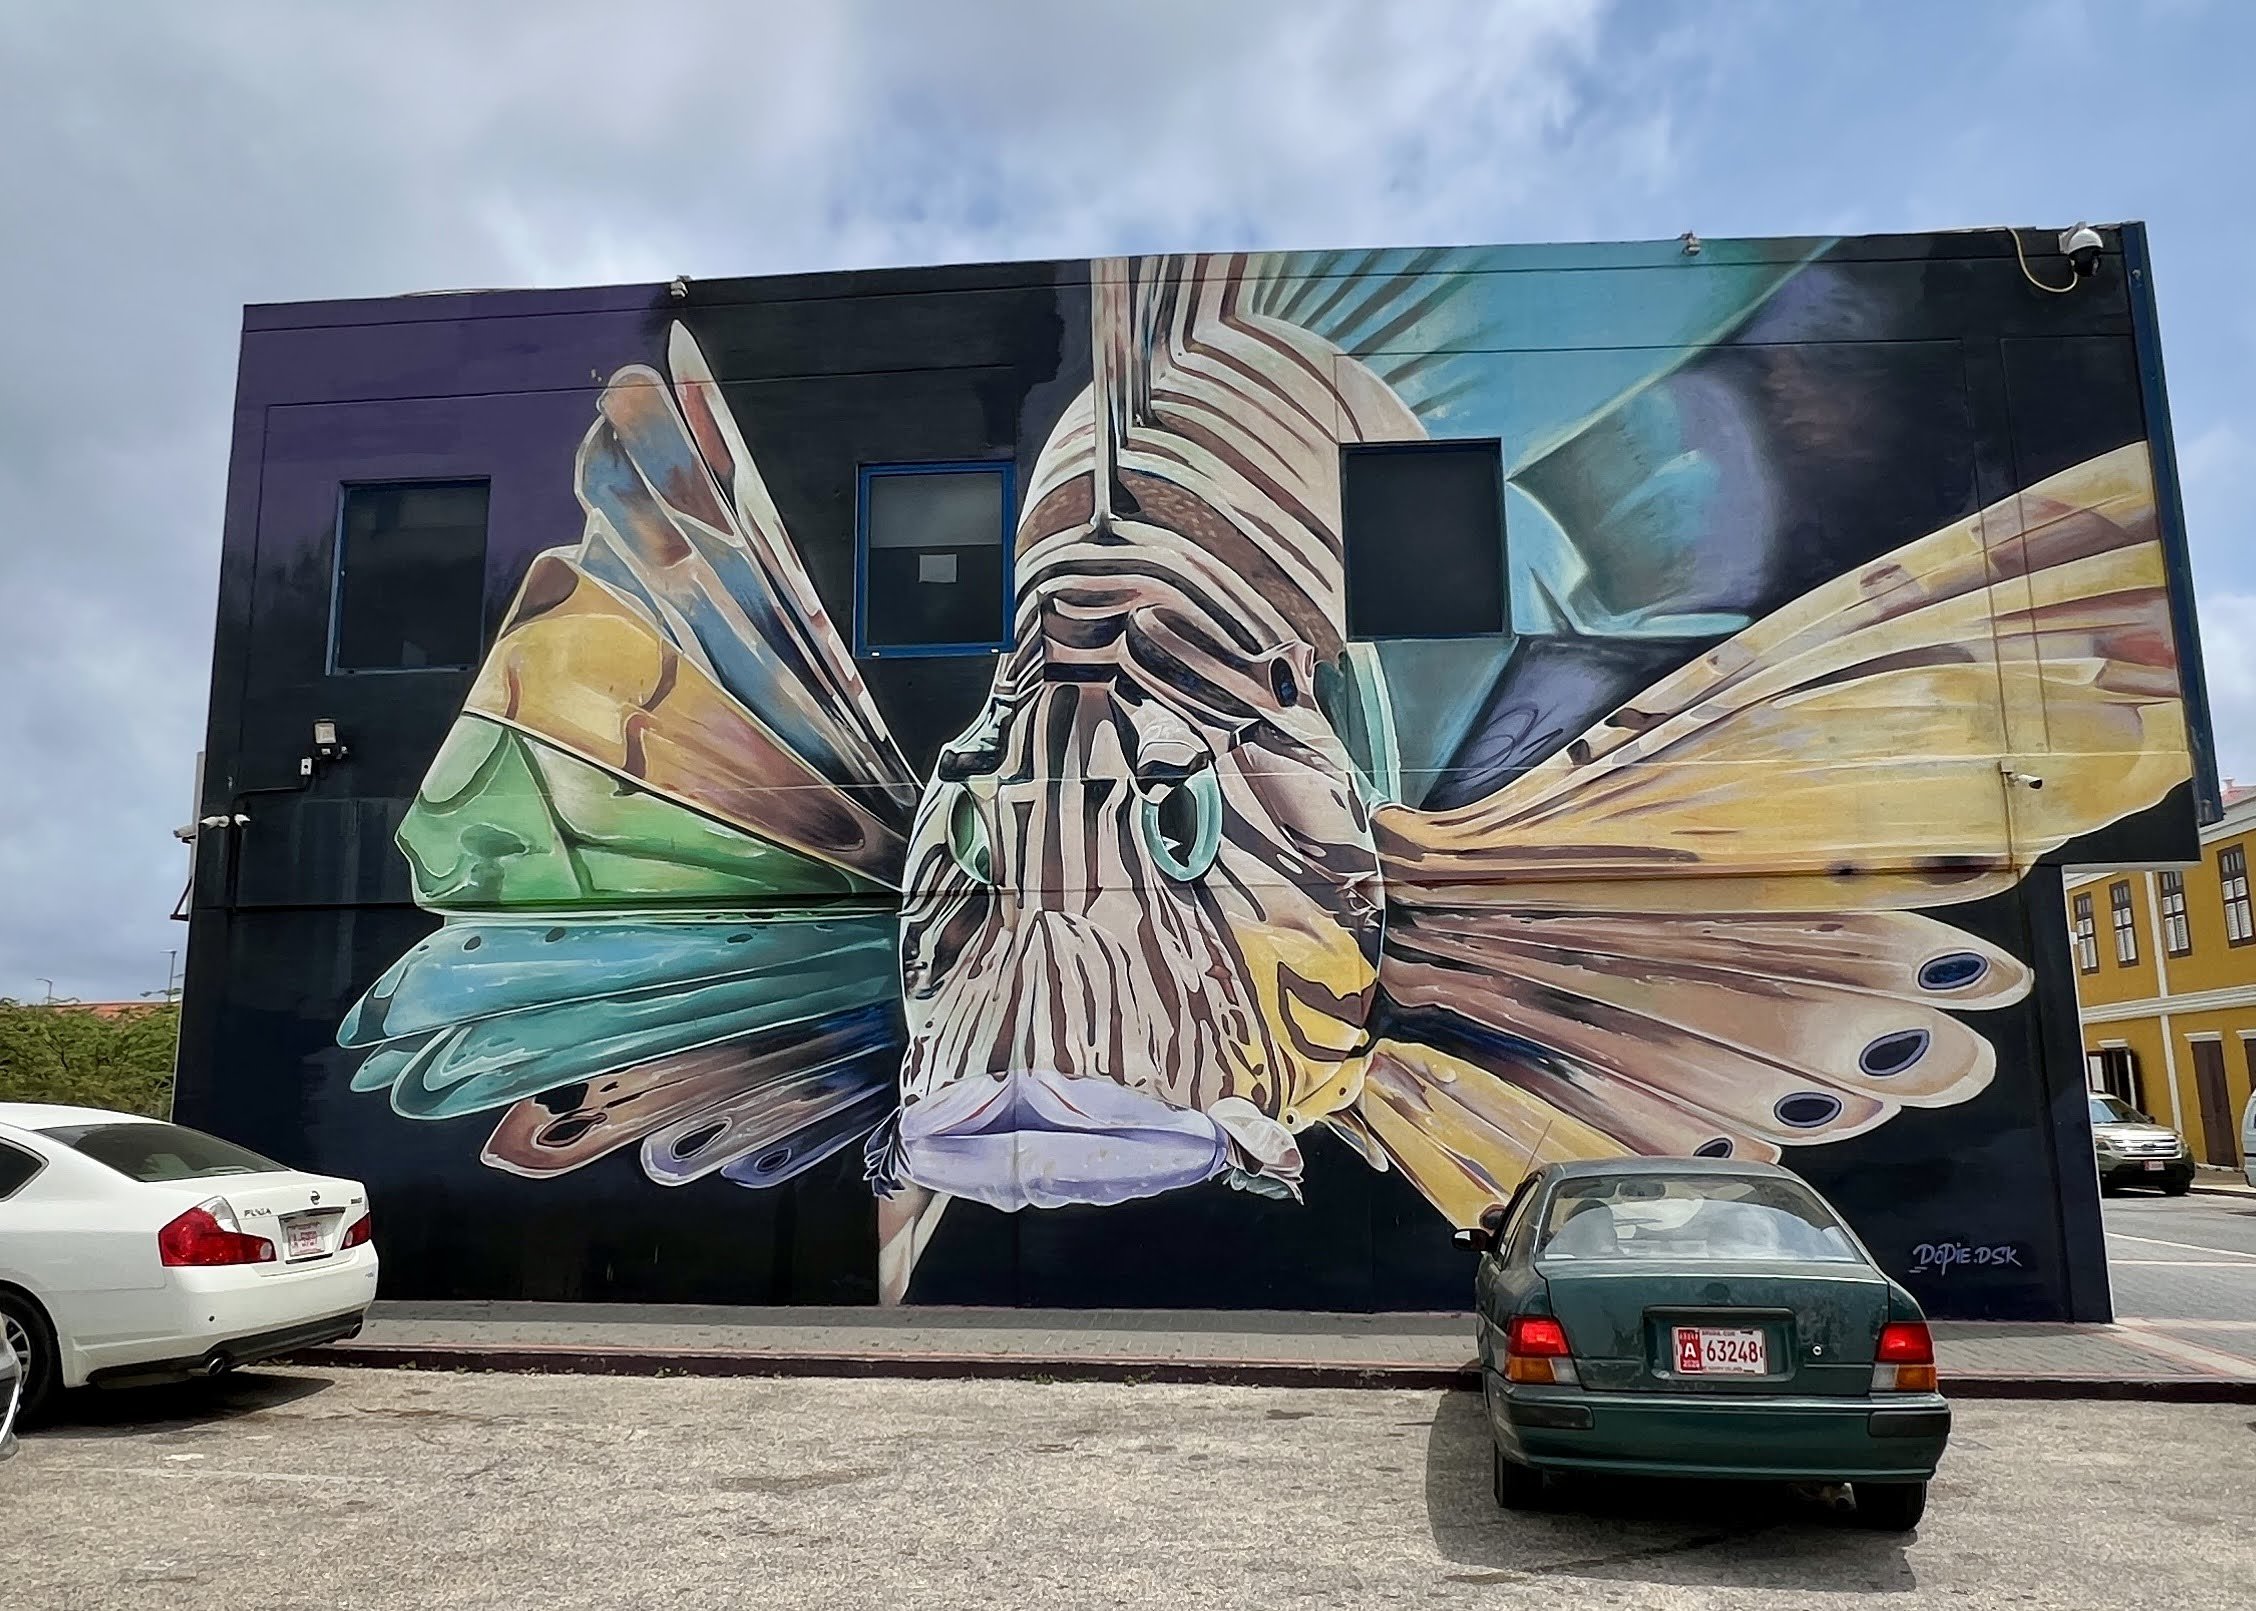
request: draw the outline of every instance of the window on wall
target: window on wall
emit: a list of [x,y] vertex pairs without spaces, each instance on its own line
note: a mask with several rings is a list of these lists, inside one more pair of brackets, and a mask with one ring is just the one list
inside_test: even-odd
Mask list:
[[464,669],[476,665],[481,649],[489,488],[485,481],[347,485],[341,495],[333,605],[331,667],[342,672]]
[[2126,880],[2113,883],[2109,889],[2111,924],[2116,958],[2119,966],[2129,966],[2137,961],[2135,917],[2130,883]]
[[1012,468],[1004,463],[866,466],[859,475],[857,652],[874,656],[986,652],[1006,645],[1008,634],[1009,550],[1007,524],[1011,514]]
[[2165,947],[2168,955],[2179,956],[2190,954],[2191,946],[2186,897],[2182,874],[2175,871],[2163,871],[2158,874],[2159,906],[2163,926]]
[[2092,1067],[2092,1089],[2117,1097],[2139,1112],[2146,1112],[2142,1072],[2134,1052],[2124,1046],[2107,1046],[2087,1061]]
[[2256,912],[2252,912],[2249,879],[2244,846],[2234,845],[2225,848],[2220,855],[2219,866],[2227,936],[2232,945],[2242,945],[2256,938]]
[[1502,633],[1506,624],[1501,445],[1489,441],[1357,446],[1342,450],[1342,498],[1348,632],[1352,638],[1447,638]]
[[2076,894],[2072,901],[2073,936],[2079,971],[2090,973],[2099,969],[2099,958],[2093,902],[2090,893]]

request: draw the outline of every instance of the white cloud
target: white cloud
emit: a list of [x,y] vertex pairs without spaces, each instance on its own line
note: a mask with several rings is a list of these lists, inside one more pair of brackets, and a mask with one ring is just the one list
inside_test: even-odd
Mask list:
[[[207,3],[195,6],[15,8],[0,47],[1,291],[11,314],[0,326],[0,687],[0,995],[25,993],[41,975],[82,996],[155,989],[182,930],[164,920],[186,868],[168,830],[183,820],[203,710],[240,304],[500,284],[561,284],[1183,247],[1551,237],[1592,233],[1600,203],[1646,192],[1669,167],[1667,95],[1593,118],[1605,0],[1472,0],[1380,7],[1335,0],[1156,0],[1135,6],[805,0],[734,6],[565,0],[530,8],[456,2],[358,7]],[[1608,85],[1643,71],[1635,53],[1603,64]]]
[[[77,994],[124,992],[160,984],[183,861],[174,845],[203,706],[239,305],[492,284],[558,284],[1174,248],[1275,247],[1930,227],[1978,218],[2155,215],[2193,540],[2224,754],[2256,773],[2245,643],[2256,642],[2244,379],[2256,356],[2243,285],[2256,236],[2184,150],[2226,150],[2243,129],[2230,95],[2187,91],[2204,74],[2238,91],[2245,7],[2144,17],[2070,4],[2040,24],[1955,11],[1948,53],[1890,11],[1842,12],[1820,30],[1791,2],[1656,13],[1612,0],[959,0],[766,0],[762,3],[408,0],[358,7],[210,0],[194,5],[12,7],[0,45],[0,295],[0,601],[0,995],[47,975]],[[2039,75],[2110,64],[2106,130],[2069,130],[1998,95],[1998,61]]]
[[2199,609],[2201,644],[2211,702],[2215,745],[2221,773],[2256,784],[2256,592],[2234,584],[2245,580],[2250,549],[2256,548],[2256,455],[2251,452],[2250,433],[2236,417],[2218,418],[2180,445],[2177,456]]
[[2200,628],[2220,774],[2247,784],[2256,784],[2256,593],[2209,592],[2199,599]]

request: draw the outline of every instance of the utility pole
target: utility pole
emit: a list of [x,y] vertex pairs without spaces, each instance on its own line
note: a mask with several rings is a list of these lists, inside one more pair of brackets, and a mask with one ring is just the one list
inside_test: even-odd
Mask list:
[[53,980],[44,978],[37,979],[45,988],[45,993],[42,1004],[52,1004],[54,1000]]
[[168,1002],[174,998],[176,987],[178,949],[168,950],[168,967],[164,998]]

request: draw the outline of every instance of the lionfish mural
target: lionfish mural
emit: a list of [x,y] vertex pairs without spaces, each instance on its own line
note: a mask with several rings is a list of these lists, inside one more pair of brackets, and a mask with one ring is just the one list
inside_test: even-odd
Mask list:
[[[1464,1226],[1541,1161],[1626,1151],[1766,1157],[1969,1098],[1992,1078],[1992,1045],[1957,1015],[2018,1001],[2032,984],[2024,962],[1921,911],[2002,891],[2063,842],[2158,801],[2190,773],[2144,445],[2109,452],[1823,584],[1758,621],[1687,610],[1653,630],[1723,639],[1538,761],[1469,788],[1478,768],[1421,769],[1382,655],[1344,636],[1341,446],[1419,440],[1450,419],[1485,317],[1458,275],[1350,275],[1328,261],[1190,257],[1096,265],[1092,383],[1056,423],[1020,501],[1013,636],[983,707],[920,779],[895,743],[814,589],[698,346],[675,327],[664,375],[636,366],[612,377],[577,462],[585,537],[537,558],[400,834],[422,903],[445,918],[354,1006],[338,1039],[365,1052],[354,1082],[415,1119],[498,1111],[485,1162],[544,1177],[633,1146],[651,1180],[772,1186],[859,1142],[879,1205],[880,1291],[897,1301],[950,1198],[1011,1210],[1119,1202],[1212,1181],[1280,1198],[1306,1193],[1301,1137],[1322,1125]],[[1646,372],[1516,459],[1511,485],[1543,519],[1665,522],[1670,499],[1699,497]],[[1568,557],[1526,587],[1537,607],[1582,620],[1604,609]]]

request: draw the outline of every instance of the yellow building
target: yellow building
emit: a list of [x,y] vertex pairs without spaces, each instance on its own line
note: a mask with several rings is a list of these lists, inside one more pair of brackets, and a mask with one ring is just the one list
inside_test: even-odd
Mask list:
[[2203,860],[2186,868],[2075,873],[2066,882],[2084,1048],[2091,1087],[2112,1092],[2181,1131],[2196,1162],[2239,1168],[2239,1119],[2256,1075],[2256,908],[2252,908],[2249,859],[2256,846],[2256,788],[2227,788],[2223,818],[2202,833]]

